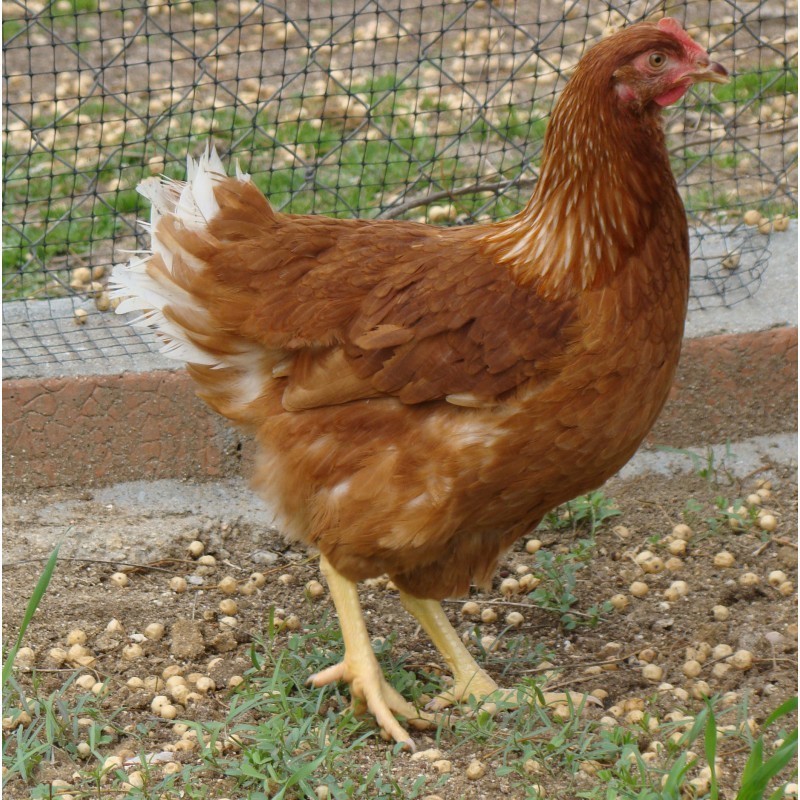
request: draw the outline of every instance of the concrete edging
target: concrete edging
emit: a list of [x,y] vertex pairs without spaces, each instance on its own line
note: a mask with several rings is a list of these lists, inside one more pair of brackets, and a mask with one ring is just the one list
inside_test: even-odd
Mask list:
[[[8,379],[3,382],[3,477],[5,489],[25,490],[62,486],[98,486],[120,481],[171,478],[211,479],[241,474],[252,457],[252,442],[211,411],[194,394],[192,382],[184,371],[157,370],[148,372],[62,377]],[[774,408],[797,404],[797,327],[786,326],[752,333],[726,334],[685,340],[677,379],[658,426],[680,419],[691,409],[713,413],[719,393],[735,392],[744,375],[769,375],[769,398]],[[747,404],[747,393],[742,393],[742,403]]]

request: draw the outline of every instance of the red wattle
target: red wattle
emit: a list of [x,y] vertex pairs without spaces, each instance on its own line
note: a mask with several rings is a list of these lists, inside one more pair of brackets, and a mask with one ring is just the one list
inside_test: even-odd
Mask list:
[[656,103],[663,107],[673,104],[683,96],[691,85],[687,83],[679,85],[659,96],[654,99]]

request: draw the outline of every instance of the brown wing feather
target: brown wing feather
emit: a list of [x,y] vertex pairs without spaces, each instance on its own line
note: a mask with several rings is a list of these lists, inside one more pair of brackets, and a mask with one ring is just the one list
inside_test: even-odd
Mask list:
[[223,330],[295,355],[285,375],[284,405],[288,409],[312,408],[387,394],[412,404],[468,393],[481,398],[496,398],[532,378],[546,379],[549,361],[560,355],[579,337],[575,302],[547,301],[537,296],[535,285],[520,286],[476,242],[476,229],[439,229],[412,223],[340,220],[321,217],[297,217],[275,213],[254,186],[230,180],[216,190],[222,211],[208,228],[219,249],[211,258],[202,243],[187,243],[205,263],[212,265],[216,291],[206,292],[209,308]]

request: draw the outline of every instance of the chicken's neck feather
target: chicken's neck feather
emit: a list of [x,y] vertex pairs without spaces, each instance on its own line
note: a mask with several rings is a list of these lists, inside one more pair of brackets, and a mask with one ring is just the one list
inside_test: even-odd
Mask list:
[[610,279],[636,249],[640,238],[651,229],[661,208],[678,196],[667,154],[660,116],[653,110],[637,113],[620,109],[610,91],[606,97],[592,92],[587,76],[576,75],[564,90],[551,119],[545,139],[540,177],[534,194],[523,212],[493,227],[483,240],[499,262],[506,264],[520,282],[538,281],[542,295],[555,295],[598,287]]

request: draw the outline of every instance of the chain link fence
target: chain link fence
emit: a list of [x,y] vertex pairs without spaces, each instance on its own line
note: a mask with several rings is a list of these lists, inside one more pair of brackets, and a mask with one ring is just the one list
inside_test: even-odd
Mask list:
[[304,0],[236,3],[111,0],[7,1],[3,3],[4,77],[4,228],[3,247],[4,363],[6,367],[139,354],[150,345],[114,318],[104,286],[111,267],[145,244],[135,220],[147,212],[134,186],[151,173],[182,177],[187,153],[198,153],[210,137],[224,154],[235,155],[276,207],[292,212],[416,219],[449,225],[502,218],[521,209],[535,185],[544,130],[555,98],[586,47],[621,26],[659,12],[674,16],[734,74],[728,86],[698,88],[665,116],[670,152],[693,230],[693,305],[730,305],[753,294],[769,259],[769,230],[795,212],[797,180],[797,8],[793,0],[688,0],[681,2],[570,0],[555,3],[536,0]]

